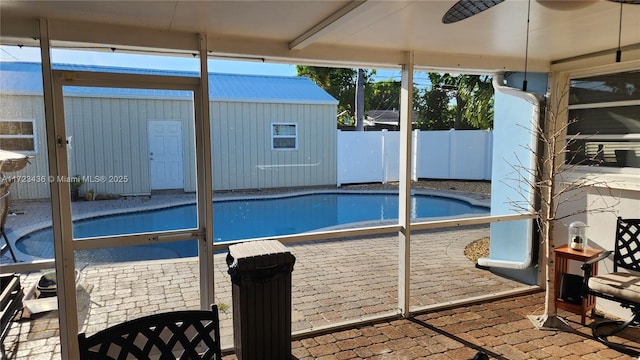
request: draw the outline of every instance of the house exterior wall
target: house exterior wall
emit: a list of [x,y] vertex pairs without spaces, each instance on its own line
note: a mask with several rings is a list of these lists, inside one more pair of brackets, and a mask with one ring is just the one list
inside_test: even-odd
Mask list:
[[[530,183],[535,182],[535,153],[531,150],[536,148],[535,124],[542,115],[532,102],[512,93],[496,91],[494,107],[494,128],[493,132],[491,200],[491,215],[496,216],[522,213],[522,209],[533,208],[532,203],[535,203],[533,191],[530,187]],[[538,280],[538,269],[533,261],[535,244],[535,224],[533,219],[502,222],[494,222],[490,224],[490,250],[489,259],[496,261],[496,266],[492,266],[492,271],[528,284],[536,284]],[[540,92],[547,88],[547,74],[534,73],[529,75],[530,92]],[[516,72],[507,79],[507,86],[518,89],[522,84]],[[511,262],[511,268],[500,266],[499,261]]]
[[[225,190],[328,185],[336,185],[336,138],[335,121],[336,105],[265,103],[229,101],[210,101],[214,191]],[[191,101],[182,99],[153,99],[71,96],[64,96],[66,135],[71,138],[69,151],[69,175],[78,174],[89,178],[106,177],[106,181],[86,182],[81,189],[81,194],[92,189],[96,192],[126,195],[147,195],[151,193],[149,162],[149,149],[147,124],[149,120],[179,120],[182,124],[184,192],[196,191],[196,181],[193,106]],[[25,169],[11,174],[20,178],[42,178],[46,181],[24,181],[12,186],[12,198],[17,199],[37,199],[50,197],[45,128],[42,96],[3,94],[0,98],[0,119],[36,119],[38,151]],[[271,125],[272,121],[298,123],[298,150],[271,150]],[[127,181],[121,182],[109,181],[109,176],[127,176]]]
[[[182,131],[183,173],[185,177],[185,184],[195,183],[195,166],[193,118],[193,107],[191,102],[182,100],[114,98],[80,97],[66,96],[65,101],[65,117],[67,137],[71,136],[71,147],[68,151],[69,155],[69,175],[77,174],[92,177],[106,177],[105,181],[85,183],[81,192],[92,189],[97,193],[109,193],[125,195],[140,195],[149,194],[151,190],[149,164],[150,159],[147,126],[149,120],[177,120],[182,122]],[[109,181],[113,177],[127,176],[127,181]],[[185,191],[194,191],[195,187],[185,186]]]
[[[571,192],[558,199],[558,217],[573,215],[558,221],[554,229],[554,242],[556,246],[566,244],[568,239],[568,227],[572,221],[581,221],[587,225],[588,247],[605,250],[614,250],[616,229],[616,220],[618,216],[625,218],[640,218],[640,168],[619,168],[607,167],[575,166],[561,173],[556,182],[557,191],[567,184],[576,181],[586,185],[593,181],[598,182],[581,189],[581,193]],[[555,80],[554,89],[569,89],[568,79],[596,75],[640,70],[640,60],[627,52],[626,59],[636,59],[614,63],[610,54],[605,54],[576,59],[575,61],[564,62],[551,66]],[[629,310],[621,307],[619,303],[597,298],[596,308],[604,313],[627,319],[630,314]],[[613,255],[599,263],[598,273],[602,274],[613,272]],[[568,121],[568,111],[563,111],[567,103],[563,103],[556,121],[563,122]],[[580,263],[574,261],[569,264],[571,273],[581,274]]]
[[[564,187],[573,182],[587,184],[593,179],[597,179],[598,183],[581,189],[569,192],[558,198],[558,218],[563,218],[555,223],[553,235],[555,247],[568,243],[568,229],[570,224],[575,221],[581,221],[587,225],[586,233],[588,241],[587,246],[591,248],[606,250],[614,250],[616,234],[616,217],[629,218],[640,218],[640,194],[638,176],[631,174],[624,176],[615,173],[615,169],[609,169],[615,174],[592,174],[588,168],[577,168],[571,171],[564,172],[556,183],[557,192],[561,191]],[[607,314],[623,318],[629,318],[631,314],[629,310],[621,307],[618,303],[599,298],[596,303],[597,309]],[[598,270],[600,274],[613,272],[613,255],[600,262]],[[582,274],[581,263],[572,260],[569,264],[569,272],[576,274]]]
[[37,153],[28,155],[32,157],[26,167],[19,171],[5,174],[5,176],[14,177],[16,180],[10,189],[12,199],[31,199],[46,198],[50,197],[50,188],[48,182],[48,155],[46,139],[45,117],[44,112],[44,105],[42,96],[32,95],[11,95],[3,94],[0,97],[0,119],[35,119],[36,129],[36,141]]
[[[211,103],[211,128],[213,160],[212,166],[214,190],[250,189],[326,185],[335,185],[337,168],[336,155],[335,105],[322,105],[219,101]],[[296,123],[298,134],[298,148],[294,150],[271,150],[271,124],[275,122]]]

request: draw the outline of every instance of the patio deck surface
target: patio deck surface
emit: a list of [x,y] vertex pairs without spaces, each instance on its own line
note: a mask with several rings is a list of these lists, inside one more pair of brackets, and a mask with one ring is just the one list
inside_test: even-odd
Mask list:
[[[411,318],[380,322],[295,340],[291,346],[297,359],[339,359],[362,358],[397,359],[470,359],[479,349],[498,359],[587,359],[632,358],[607,348],[590,338],[590,328],[580,325],[578,315],[561,312],[570,322],[576,333],[535,330],[525,315],[542,313],[544,293],[538,292],[428,313]],[[396,307],[396,246],[393,236],[375,237],[288,245],[297,258],[293,274],[293,332],[383,313],[392,313]],[[155,261],[88,266],[83,269],[78,289],[79,322],[81,329],[89,334],[124,320],[156,312],[198,308],[197,262],[193,259]],[[522,284],[474,267],[461,253],[463,245],[487,232],[484,227],[464,230],[430,231],[414,235],[415,244],[412,253],[412,306],[428,305],[522,288]],[[8,359],[60,359],[57,312],[50,312],[39,316],[14,322],[5,343]],[[232,348],[231,288],[223,253],[215,256],[216,303],[223,306],[220,312],[223,347]],[[23,275],[24,284],[33,283],[40,274]],[[638,342],[640,337],[633,333],[630,341]]]
[[[543,291],[528,295],[514,296],[504,299],[428,313],[409,318],[383,322],[296,340],[292,344],[292,353],[295,359],[303,360],[316,359],[452,359],[456,360],[471,359],[481,350],[491,359],[514,360],[529,359],[635,359],[610,349],[592,339],[589,319],[586,326],[580,325],[580,316],[562,311],[560,313],[574,330],[573,332],[536,330],[525,316],[534,313],[538,314],[544,298]],[[634,330],[626,333],[624,338],[616,339],[637,348],[640,334]],[[234,360],[235,356],[229,355],[225,360]]]
[[[538,292],[518,296],[511,293],[528,286],[476,267],[462,253],[468,243],[488,235],[488,225],[453,229],[412,232],[411,265],[411,308],[415,308],[483,296],[509,294],[505,298],[429,312],[415,317],[348,327],[314,336],[297,335],[292,343],[293,355],[298,359],[339,359],[362,358],[393,359],[471,359],[476,352],[481,350],[495,359],[626,359],[630,357],[604,347],[591,338],[590,329],[579,324],[579,316],[564,312],[559,313],[570,320],[574,333],[535,330],[525,315],[542,313],[544,293]],[[397,313],[397,235],[387,235],[287,244],[297,259],[292,276],[292,326],[294,333],[366,318],[373,315]],[[163,311],[199,308],[198,266],[196,258],[183,259],[107,264],[78,264],[82,267],[77,294],[79,329],[89,334],[128,319]],[[57,312],[53,311],[14,322],[4,344],[8,359],[60,359],[60,350]],[[223,348],[231,349],[233,340],[231,285],[225,260],[226,253],[214,255],[216,303],[220,306],[221,326]],[[20,276],[26,291],[40,278],[40,272]],[[626,340],[639,345],[640,335],[630,331]],[[235,359],[234,355],[227,355],[224,359]]]

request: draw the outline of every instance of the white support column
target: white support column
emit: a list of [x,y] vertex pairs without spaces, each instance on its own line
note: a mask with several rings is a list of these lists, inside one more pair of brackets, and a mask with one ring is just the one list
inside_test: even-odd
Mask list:
[[[75,276],[75,267],[71,220],[70,190],[68,184],[52,180],[50,184],[52,211],[52,219],[58,304],[61,352],[61,359],[79,359],[79,353],[77,336],[78,332],[78,323]],[[62,103],[62,90],[60,85],[54,85],[54,81],[51,67],[49,25],[47,19],[41,19],[39,23],[43,84],[43,91],[49,170],[49,175],[56,179],[62,176],[68,176],[67,147],[65,134],[64,111]]]
[[388,130],[383,128],[380,132],[380,148],[381,170],[381,182],[386,185],[388,176],[387,171],[388,163],[385,140],[388,135]]
[[417,130],[412,131],[412,136],[411,157],[412,161],[411,166],[411,180],[416,181],[419,179],[417,165],[421,160],[419,157],[419,152],[418,150],[420,134],[420,129],[415,129]]
[[405,317],[409,316],[410,294],[410,202],[411,178],[411,147],[412,126],[414,53],[412,51],[407,53],[406,57],[406,61],[402,68],[401,92],[400,101],[400,142],[399,187],[399,220],[400,230],[398,234],[399,245],[398,274],[398,305],[400,313]]
[[200,84],[199,91],[194,95],[195,115],[195,128],[198,204],[199,231],[201,235],[198,242],[200,281],[200,301],[202,310],[208,310],[215,301],[214,286],[213,241],[213,222],[212,175],[209,97],[208,59],[207,55],[208,51],[207,36],[202,33],[199,37],[200,73]]

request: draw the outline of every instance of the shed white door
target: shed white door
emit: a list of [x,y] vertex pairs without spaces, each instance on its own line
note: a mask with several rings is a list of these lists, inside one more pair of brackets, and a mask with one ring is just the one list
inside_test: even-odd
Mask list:
[[182,150],[182,127],[180,121],[167,121],[149,120],[148,125],[150,170],[150,181],[152,190],[169,189],[184,189],[183,151]]

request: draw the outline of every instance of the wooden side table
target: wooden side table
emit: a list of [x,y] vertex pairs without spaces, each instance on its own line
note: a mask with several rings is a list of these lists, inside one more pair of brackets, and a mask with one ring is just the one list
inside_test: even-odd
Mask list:
[[[567,273],[568,269],[568,261],[573,260],[581,262],[585,262],[598,256],[604,251],[587,247],[584,251],[573,250],[565,244],[554,249],[556,259],[555,260],[555,303],[557,309],[563,309],[581,315],[581,322],[584,326],[587,312],[591,310],[591,317],[595,317],[595,306],[596,300],[595,296],[591,295],[581,300],[581,304],[576,304],[567,302],[560,298],[560,289],[562,274]],[[598,263],[592,264],[592,275],[597,275],[598,267]]]

